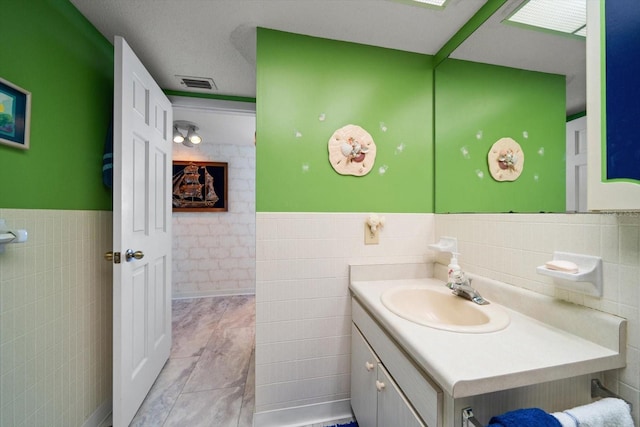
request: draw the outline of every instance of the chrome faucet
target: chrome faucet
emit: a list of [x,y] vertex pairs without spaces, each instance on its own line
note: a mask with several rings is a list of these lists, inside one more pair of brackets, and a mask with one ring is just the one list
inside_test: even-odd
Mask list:
[[477,304],[482,305],[489,304],[489,302],[482,297],[477,290],[474,289],[471,285],[471,278],[469,278],[461,271],[457,271],[450,275],[450,281],[445,285],[451,289],[453,294],[467,299]]

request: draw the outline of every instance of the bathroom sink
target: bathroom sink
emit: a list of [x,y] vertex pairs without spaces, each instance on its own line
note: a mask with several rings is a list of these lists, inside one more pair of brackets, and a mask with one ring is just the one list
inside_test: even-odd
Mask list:
[[458,296],[453,295],[450,290],[443,286],[442,289],[430,286],[419,285],[394,287],[384,292],[381,296],[381,301],[385,307],[398,316],[418,324],[438,329],[456,332],[475,333],[484,333],[498,331],[507,327],[510,321],[509,316],[505,309],[496,304],[480,305]]

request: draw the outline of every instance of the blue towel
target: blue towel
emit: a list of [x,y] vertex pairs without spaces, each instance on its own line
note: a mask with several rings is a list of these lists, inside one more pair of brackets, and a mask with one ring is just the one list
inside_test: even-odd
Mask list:
[[103,182],[105,186],[111,189],[113,184],[113,119],[111,119],[109,125],[106,136],[104,146],[103,160],[102,175]]
[[556,418],[539,408],[528,408],[526,409],[520,409],[508,412],[501,415],[492,417],[488,427],[563,427]]
[[341,423],[330,426],[328,427],[358,427],[358,425],[356,421],[352,421],[344,424]]

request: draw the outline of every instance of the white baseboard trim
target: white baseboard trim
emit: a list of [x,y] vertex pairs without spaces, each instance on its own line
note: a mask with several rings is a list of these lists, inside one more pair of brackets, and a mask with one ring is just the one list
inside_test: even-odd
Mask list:
[[255,289],[251,288],[244,289],[222,290],[200,291],[196,291],[174,292],[171,299],[187,299],[196,298],[217,297],[222,296],[245,295],[255,295]]
[[350,404],[350,399],[334,401],[310,405],[301,406],[270,411],[259,412],[254,414],[254,427],[296,427],[309,425],[317,423],[323,423],[353,417]]
[[91,415],[83,424],[82,427],[102,427],[105,420],[111,415],[112,407],[112,402],[111,397],[102,403]]

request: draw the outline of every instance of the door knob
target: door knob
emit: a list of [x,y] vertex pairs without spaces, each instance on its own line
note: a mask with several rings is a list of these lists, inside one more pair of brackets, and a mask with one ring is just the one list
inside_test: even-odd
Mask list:
[[372,363],[368,361],[366,361],[365,364],[365,369],[368,371],[372,371],[374,369],[375,365]]
[[128,249],[125,254],[126,260],[128,262],[132,261],[134,259],[139,260],[143,258],[145,254],[141,251],[134,251],[130,249]]
[[378,380],[376,380],[376,387],[378,391],[382,391],[384,390],[386,386],[385,383]]

